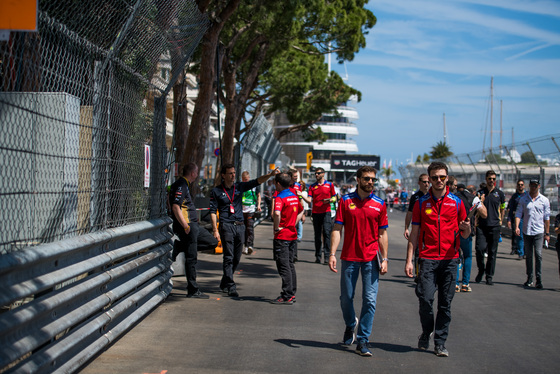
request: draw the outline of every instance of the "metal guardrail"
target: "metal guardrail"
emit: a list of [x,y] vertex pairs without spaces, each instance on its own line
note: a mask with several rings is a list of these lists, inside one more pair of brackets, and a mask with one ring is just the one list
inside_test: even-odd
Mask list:
[[51,372],[69,373],[78,369],[97,353],[110,344],[167,297],[172,289],[169,252],[172,248],[170,243],[169,218],[162,218],[98,232],[39,246],[0,256],[0,282],[2,289],[0,304],[4,310],[0,317],[0,373],[36,373]]

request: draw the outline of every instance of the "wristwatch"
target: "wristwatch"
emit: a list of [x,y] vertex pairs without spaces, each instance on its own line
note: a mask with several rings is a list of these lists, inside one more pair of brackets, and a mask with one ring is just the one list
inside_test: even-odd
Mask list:
[[388,263],[388,258],[382,258],[382,262],[383,262],[387,261]]

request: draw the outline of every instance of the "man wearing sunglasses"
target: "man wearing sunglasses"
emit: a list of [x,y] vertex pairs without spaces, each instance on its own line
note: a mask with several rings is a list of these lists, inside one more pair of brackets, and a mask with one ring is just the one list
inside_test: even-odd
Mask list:
[[316,263],[321,263],[321,258],[322,246],[324,253],[324,263],[326,266],[329,262],[328,256],[330,252],[331,234],[332,228],[331,209],[330,200],[337,195],[333,184],[325,179],[325,169],[318,167],[315,172],[316,182],[309,187],[308,192],[308,198],[302,197],[308,204],[312,204],[312,216],[314,231],[315,249]]
[[[345,195],[340,202],[335,219],[335,226],[332,234],[329,264],[330,270],[336,273],[337,269],[336,251],[341,239],[343,226],[345,230],[344,241],[341,256],[341,277],[340,284],[341,290],[340,303],[346,328],[343,337],[344,345],[350,345],[357,339],[356,352],[363,356],[373,356],[367,344],[372,328],[376,305],[379,275],[387,272],[387,257],[388,239],[386,231],[388,226],[387,209],[385,202],[373,193],[373,188],[376,181],[376,170],[368,165],[357,170],[358,187],[355,192]],[[362,306],[360,318],[356,317],[353,302],[357,281],[361,271],[362,281]]]
[[[479,224],[477,228],[476,239],[476,258],[478,270],[478,274],[475,278],[476,283],[480,283],[485,273],[486,275],[486,285],[493,285],[493,279],[495,270],[497,250],[500,236],[500,227],[502,222],[505,209],[505,196],[503,192],[496,187],[496,173],[492,170],[486,171],[486,187],[479,191],[478,194],[487,210],[487,218],[479,217]],[[489,254],[485,265],[484,261],[484,253]]]
[[[456,274],[459,261],[459,235],[466,239],[470,236],[471,229],[464,205],[458,197],[450,193],[446,185],[448,178],[448,167],[442,162],[432,162],[428,168],[428,172],[432,186],[429,192],[418,200],[413,209],[412,228],[408,243],[405,273],[408,277],[414,277],[413,256],[414,249],[419,245],[419,280],[416,287],[416,294],[419,300],[419,311],[422,328],[422,333],[419,337],[418,348],[424,350],[428,349],[430,339],[433,333],[435,346],[434,353],[438,356],[446,358],[449,354],[445,346],[451,319],[451,302],[455,293]],[[437,313],[434,320],[433,305],[436,289],[438,293]]]

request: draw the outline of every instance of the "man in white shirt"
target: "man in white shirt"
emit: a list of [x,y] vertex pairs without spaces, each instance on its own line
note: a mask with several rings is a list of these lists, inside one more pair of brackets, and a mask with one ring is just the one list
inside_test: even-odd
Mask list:
[[520,198],[515,217],[515,229],[516,235],[520,234],[519,224],[523,219],[523,225],[524,245],[526,257],[526,266],[527,280],[523,285],[530,288],[533,284],[533,253],[535,253],[535,265],[536,289],[543,289],[541,273],[543,240],[550,240],[549,230],[550,222],[550,203],[548,199],[539,192],[540,184],[539,179],[530,179],[529,193]]

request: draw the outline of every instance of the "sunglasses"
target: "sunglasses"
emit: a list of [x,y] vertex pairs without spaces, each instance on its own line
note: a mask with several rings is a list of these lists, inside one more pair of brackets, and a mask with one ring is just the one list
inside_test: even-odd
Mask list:
[[315,175],[319,175],[323,174],[323,172],[316,172]]
[[429,183],[429,180],[423,180],[418,182],[423,183],[427,183],[425,184]]
[[365,182],[369,182],[370,180],[374,182],[372,183],[376,183],[378,180],[377,178],[373,177],[361,177],[359,178],[365,181]]
[[447,177],[447,175],[443,176],[431,176],[430,179],[435,182],[436,181],[439,179],[439,180],[443,182]]
[[497,179],[495,178],[487,178],[487,180],[494,181]]

